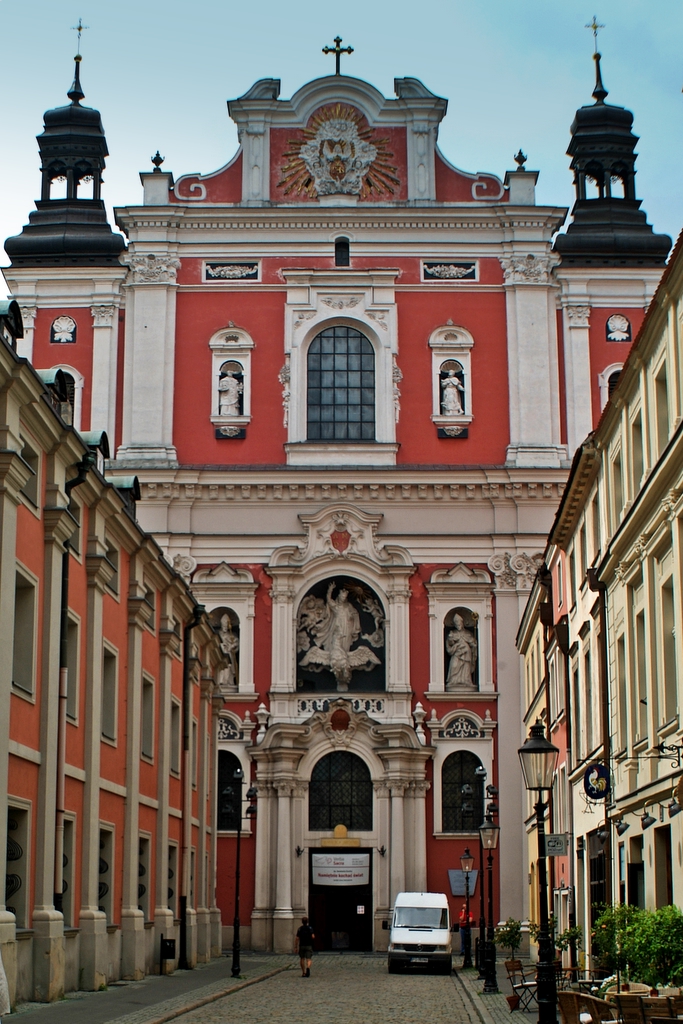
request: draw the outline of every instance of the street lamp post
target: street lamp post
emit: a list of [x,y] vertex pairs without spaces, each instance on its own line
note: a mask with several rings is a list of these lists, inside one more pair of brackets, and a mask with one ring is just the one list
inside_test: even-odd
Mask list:
[[[232,977],[239,977],[241,972],[240,955],[241,950],[240,941],[240,876],[241,854],[242,812],[242,787],[244,779],[244,773],[241,767],[237,767],[233,774],[236,786],[237,828],[237,841],[235,867],[235,901],[233,925],[232,963],[231,972]],[[252,785],[247,792],[247,798],[251,801],[246,810],[246,820],[252,820],[256,817],[257,809],[254,802],[258,792]]]
[[472,967],[471,950],[470,906],[469,877],[474,865],[474,858],[470,853],[469,848],[466,848],[460,859],[462,869],[465,877],[466,917],[465,927],[463,939],[463,969]]
[[493,898],[493,850],[497,847],[500,829],[498,825],[494,823],[489,809],[485,821],[480,827],[480,837],[482,848],[488,850],[487,863],[488,893],[488,918],[487,939],[484,952],[485,982],[483,992],[486,994],[498,992],[496,969],[496,956],[494,938]]
[[549,921],[544,818],[547,804],[543,802],[543,793],[552,789],[553,778],[559,750],[545,738],[543,722],[537,720],[523,746],[518,751],[526,789],[538,793],[538,798],[535,805],[538,839],[539,914],[540,922],[538,941],[539,957],[537,968],[537,999],[539,1011],[538,1024],[557,1024],[557,995],[555,970],[553,962],[553,950],[550,936]]
[[[478,980],[485,980],[486,976],[486,967],[484,954],[486,937],[485,902],[483,885],[484,873],[484,850],[480,833],[479,840],[479,872],[481,880],[480,892],[479,934],[476,964],[479,970]],[[482,791],[486,782],[487,776],[487,772],[483,765],[479,765],[475,770],[475,776],[481,781]]]

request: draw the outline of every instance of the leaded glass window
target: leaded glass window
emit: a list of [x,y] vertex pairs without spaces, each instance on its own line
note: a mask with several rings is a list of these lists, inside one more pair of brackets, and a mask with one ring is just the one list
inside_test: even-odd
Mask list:
[[330,831],[340,824],[353,831],[371,831],[373,826],[373,815],[372,806],[373,790],[369,769],[360,757],[349,752],[339,751],[324,756],[314,767],[309,788],[309,828],[313,831]]
[[482,764],[477,756],[467,751],[457,751],[447,756],[442,769],[442,832],[473,832],[478,830],[484,818],[484,803],[483,780],[474,773]]
[[309,440],[350,441],[375,441],[375,360],[373,347],[367,338],[355,329],[344,326],[335,326],[326,329],[316,336],[309,347],[307,361],[307,436]]
[[219,750],[218,755],[217,817],[217,831],[236,831],[239,826],[241,807],[241,780],[235,778],[235,771],[241,768],[240,762],[236,755],[227,750]]

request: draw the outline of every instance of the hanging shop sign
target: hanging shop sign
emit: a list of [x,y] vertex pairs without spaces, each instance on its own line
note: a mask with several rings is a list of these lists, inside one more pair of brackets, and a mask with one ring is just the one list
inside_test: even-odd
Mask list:
[[566,833],[559,834],[545,834],[545,850],[546,856],[566,856],[568,852],[568,842]]
[[312,854],[312,884],[317,885],[352,886],[367,885],[370,881],[370,853],[346,854],[331,854]]
[[610,794],[610,776],[609,769],[604,765],[599,763],[595,763],[588,766],[585,771],[583,779],[585,792],[589,799],[597,801],[605,799]]

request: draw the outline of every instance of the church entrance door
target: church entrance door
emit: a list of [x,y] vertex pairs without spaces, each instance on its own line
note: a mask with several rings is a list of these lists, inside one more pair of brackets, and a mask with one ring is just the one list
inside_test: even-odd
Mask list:
[[311,850],[309,915],[316,938],[315,949],[322,950],[372,951],[373,930],[372,850],[327,849],[323,850]]

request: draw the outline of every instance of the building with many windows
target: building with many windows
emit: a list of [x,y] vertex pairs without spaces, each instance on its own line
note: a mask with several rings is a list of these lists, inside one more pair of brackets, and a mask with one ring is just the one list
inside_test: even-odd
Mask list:
[[77,432],[70,424],[73,411],[62,371],[37,371],[14,351],[23,334],[19,308],[14,301],[0,304],[0,636],[0,840],[5,876],[4,903],[0,913],[0,946],[12,1001],[52,1001],[77,988],[95,990],[122,977],[138,979],[159,969],[160,936],[177,940],[174,961],[192,965],[221,953],[220,914],[215,903],[215,753],[217,734],[216,678],[225,661],[217,637],[183,581],[135,519],[136,477],[119,477],[114,485],[102,475],[109,448],[105,432]]
[[[524,809],[517,756],[522,693],[515,634],[566,479],[572,451],[597,420],[610,377],[624,361],[664,266],[670,239],[654,234],[634,194],[632,114],[606,103],[602,81],[572,127],[571,150],[578,192],[568,231],[554,242],[568,211],[535,203],[536,173],[520,165],[502,176],[458,170],[436,145],[447,102],[414,78],[397,78],[391,99],[364,81],[338,74],[311,81],[285,100],[278,79],[262,79],[228,105],[241,145],[217,172],[174,175],[159,162],[142,175],[142,202],[115,211],[123,236],[110,232],[96,183],[107,151],[99,115],[85,107],[78,78],[66,107],[48,113],[40,145],[44,192],[22,234],[7,241],[7,281],[28,325],[23,349],[37,364],[69,373],[83,429],[106,429],[113,441],[112,479],[135,472],[140,481],[139,517],[210,614],[228,663],[219,680],[224,701],[219,723],[218,900],[229,941],[237,824],[243,817],[231,780],[238,765],[258,789],[258,818],[242,822],[244,941],[259,949],[290,950],[297,919],[308,910],[323,948],[375,949],[387,943],[382,926],[400,890],[430,888],[460,901],[459,855],[477,844],[486,784],[499,790],[501,841],[495,872],[496,914],[526,917]],[[52,190],[66,177],[66,199]],[[356,885],[340,886],[348,869]]]
[[682,873],[683,733],[680,716],[683,651],[680,632],[682,561],[681,543],[683,478],[681,472],[683,257],[680,238],[635,343],[596,430],[580,445],[546,549],[545,564],[527,607],[518,639],[527,675],[527,716],[540,715],[561,751],[551,809],[551,830],[569,835],[569,857],[553,859],[555,907],[567,902],[560,926],[567,927],[570,911],[588,935],[599,903],[616,902],[651,908],[683,903]]

